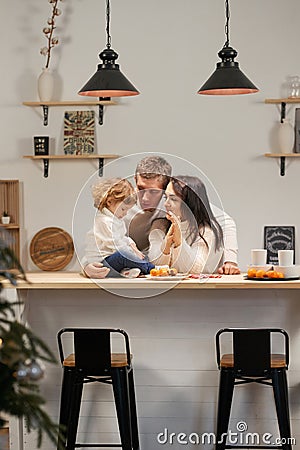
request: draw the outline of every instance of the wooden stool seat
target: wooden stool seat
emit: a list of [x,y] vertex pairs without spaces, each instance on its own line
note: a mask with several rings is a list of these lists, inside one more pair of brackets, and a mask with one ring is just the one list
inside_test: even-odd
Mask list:
[[[126,367],[127,365],[127,354],[125,353],[111,353],[111,367]],[[64,359],[63,364],[64,367],[75,367],[75,354],[73,353],[68,356],[68,357]],[[132,359],[132,353],[130,356],[130,362]]]
[[[271,354],[270,357],[270,366],[272,369],[275,368],[285,368],[286,366],[286,359],[284,354]],[[233,368],[234,366],[234,354],[225,354],[221,357],[220,366],[222,368]]]

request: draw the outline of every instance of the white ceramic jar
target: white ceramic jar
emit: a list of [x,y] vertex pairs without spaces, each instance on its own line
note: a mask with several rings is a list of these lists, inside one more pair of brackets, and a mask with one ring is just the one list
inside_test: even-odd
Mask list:
[[38,94],[41,102],[44,101],[50,101],[53,99],[54,87],[54,78],[53,74],[50,70],[49,68],[44,68],[43,67],[42,72],[39,76],[38,81]]

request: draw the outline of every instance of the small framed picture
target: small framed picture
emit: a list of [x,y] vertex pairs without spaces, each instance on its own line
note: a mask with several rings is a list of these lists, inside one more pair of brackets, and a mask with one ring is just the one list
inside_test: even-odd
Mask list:
[[[273,264],[278,265],[278,250],[295,250],[295,226],[264,226],[264,247],[267,251],[267,264]],[[295,251],[294,253],[294,265],[295,263]]]
[[37,155],[48,155],[49,153],[49,136],[34,136],[34,154]]

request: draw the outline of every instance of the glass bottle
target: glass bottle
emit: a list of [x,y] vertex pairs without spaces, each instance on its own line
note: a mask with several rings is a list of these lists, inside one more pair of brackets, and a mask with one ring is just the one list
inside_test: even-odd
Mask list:
[[295,76],[291,77],[289,92],[289,97],[292,98],[300,97],[300,77],[298,76]]

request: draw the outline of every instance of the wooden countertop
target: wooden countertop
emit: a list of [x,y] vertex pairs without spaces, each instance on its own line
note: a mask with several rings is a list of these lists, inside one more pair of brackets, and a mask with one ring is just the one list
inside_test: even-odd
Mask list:
[[[244,274],[238,275],[224,275],[220,278],[194,279],[190,279],[178,281],[168,281],[147,279],[143,278],[131,279],[123,279],[110,278],[99,280],[94,280],[86,278],[79,273],[65,272],[31,272],[26,274],[29,282],[18,281],[17,290],[48,289],[111,289],[156,289],[160,288],[191,289],[300,289],[300,280],[280,281],[253,281],[244,279]],[[8,283],[4,282],[4,287],[9,287]]]

